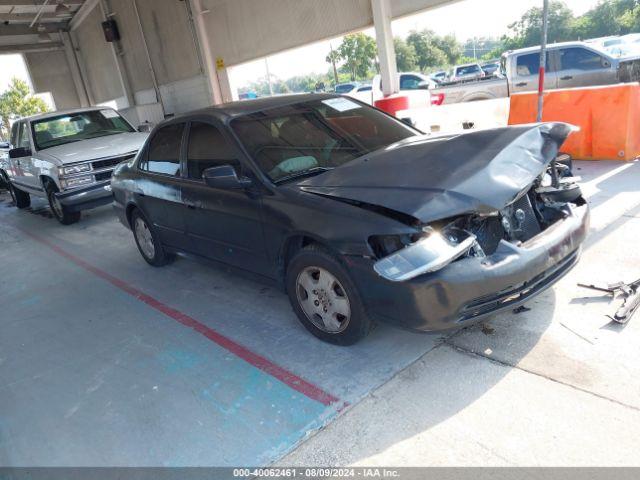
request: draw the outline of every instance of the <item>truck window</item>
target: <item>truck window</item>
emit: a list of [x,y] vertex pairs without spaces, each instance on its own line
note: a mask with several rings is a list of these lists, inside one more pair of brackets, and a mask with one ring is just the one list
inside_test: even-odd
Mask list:
[[17,147],[22,148],[30,148],[30,143],[28,135],[26,126],[27,126],[26,122],[21,122],[18,128],[18,132]]
[[603,68],[602,63],[602,58],[599,54],[583,48],[574,47],[560,50],[560,64],[562,70],[580,70],[584,71],[595,70]]
[[180,149],[184,124],[173,124],[159,129],[150,141],[147,156],[140,164],[140,169],[153,173],[175,176],[180,176]]
[[[540,53],[538,52],[529,54],[521,55],[517,58],[516,71],[517,76],[524,76],[537,75],[539,71],[540,61]],[[550,71],[549,57],[551,52],[547,52],[546,65],[546,70]]]
[[419,86],[423,79],[415,75],[401,75],[400,80],[400,90],[412,90],[419,89]]

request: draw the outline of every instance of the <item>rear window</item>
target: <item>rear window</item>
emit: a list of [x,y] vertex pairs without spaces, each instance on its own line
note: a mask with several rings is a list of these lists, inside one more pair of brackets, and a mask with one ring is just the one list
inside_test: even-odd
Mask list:
[[[524,76],[537,75],[539,70],[540,62],[540,52],[528,54],[517,57],[517,63],[516,67],[518,76]],[[546,70],[550,72],[549,64],[550,52],[548,52],[546,59]]]
[[420,133],[405,124],[379,111],[343,97],[310,101],[267,110],[237,118],[231,122],[232,129],[262,171],[275,182],[282,181],[302,173],[338,167],[354,159]]
[[354,89],[354,85],[350,84],[344,84],[342,85],[337,85],[335,88],[335,92],[338,93],[347,93]]

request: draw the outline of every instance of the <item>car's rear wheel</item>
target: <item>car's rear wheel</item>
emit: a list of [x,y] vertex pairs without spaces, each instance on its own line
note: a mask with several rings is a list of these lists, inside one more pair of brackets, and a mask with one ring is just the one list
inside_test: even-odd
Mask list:
[[166,253],[161,243],[157,234],[151,225],[140,211],[136,209],[131,213],[131,224],[136,244],[142,256],[146,262],[153,266],[159,267],[167,264],[175,257]]
[[51,210],[55,218],[63,225],[68,225],[79,222],[81,216],[81,212],[72,212],[62,204],[55,194],[59,191],[56,187],[50,184],[47,188],[47,196]]
[[371,330],[372,322],[367,315],[357,290],[346,270],[335,257],[323,249],[313,245],[300,250],[289,262],[286,281],[288,295],[293,308],[301,323],[314,335],[322,340],[333,344],[346,346],[354,344],[366,336]]
[[20,190],[15,187],[8,181],[8,189],[12,199],[13,203],[16,207],[20,209],[24,209],[29,207],[31,203],[30,195],[27,193]]

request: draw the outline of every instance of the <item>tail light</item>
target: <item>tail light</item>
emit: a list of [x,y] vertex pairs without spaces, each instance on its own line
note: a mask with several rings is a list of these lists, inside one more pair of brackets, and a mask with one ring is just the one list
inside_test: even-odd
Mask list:
[[431,95],[431,105],[434,106],[439,106],[443,104],[445,98],[445,94],[443,93],[437,93]]

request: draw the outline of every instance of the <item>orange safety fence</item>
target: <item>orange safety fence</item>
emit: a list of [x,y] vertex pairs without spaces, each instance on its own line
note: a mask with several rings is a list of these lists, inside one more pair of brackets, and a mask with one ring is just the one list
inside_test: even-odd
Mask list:
[[[576,159],[589,160],[632,160],[640,156],[640,84],[635,83],[607,86],[555,90],[546,92],[544,98],[543,121],[560,121],[569,123],[580,127],[580,132],[572,133],[561,150]],[[531,123],[536,121],[537,111],[537,93],[519,93],[511,95],[510,104],[509,125]]]

